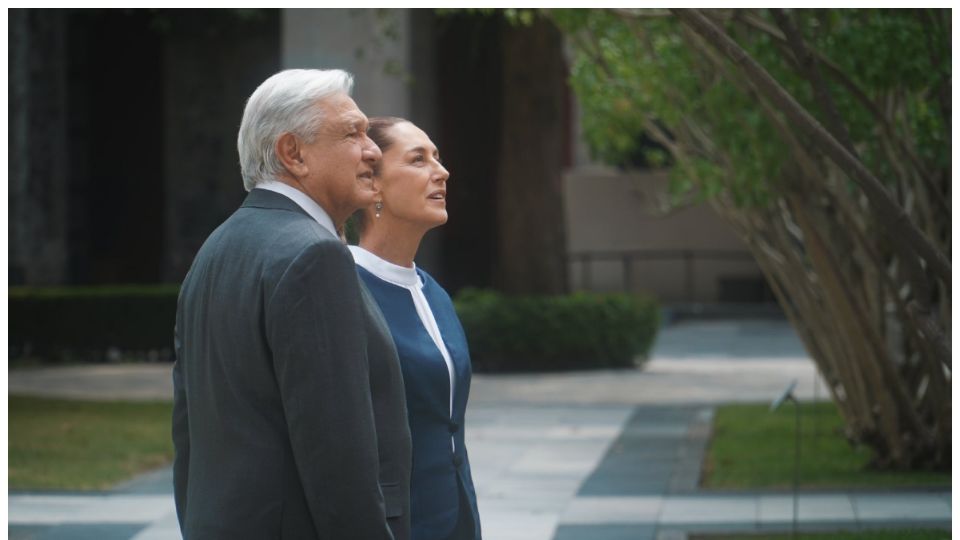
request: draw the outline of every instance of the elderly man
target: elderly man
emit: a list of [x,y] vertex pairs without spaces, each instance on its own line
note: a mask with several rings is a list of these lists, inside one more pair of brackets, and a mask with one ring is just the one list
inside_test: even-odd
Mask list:
[[175,446],[174,477],[176,508],[185,539],[405,539],[409,537],[410,440],[401,374],[393,342],[378,309],[359,283],[352,257],[336,233],[352,212],[373,203],[372,170],[382,153],[366,135],[367,119],[350,97],[353,76],[338,70],[287,70],[270,77],[248,98],[237,142],[245,188],[250,192],[241,207],[211,234],[199,251],[183,284],[178,306],[175,339],[173,439]]

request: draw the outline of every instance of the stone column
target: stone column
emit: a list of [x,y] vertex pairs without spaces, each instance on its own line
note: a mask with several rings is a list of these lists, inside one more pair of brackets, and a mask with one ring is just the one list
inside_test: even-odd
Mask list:
[[9,15],[10,40],[9,95],[10,102],[9,149],[9,284],[14,285],[51,285],[64,283],[68,278],[68,167],[66,78],[65,15],[61,10],[37,10],[11,9]]

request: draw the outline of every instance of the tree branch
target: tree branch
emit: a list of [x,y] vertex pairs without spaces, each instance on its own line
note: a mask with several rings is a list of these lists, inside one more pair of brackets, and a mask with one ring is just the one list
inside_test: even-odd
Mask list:
[[861,187],[899,248],[906,255],[913,253],[927,262],[928,266],[949,288],[951,284],[951,263],[915,225],[903,210],[891,197],[880,181],[858,160],[852,155],[827,131],[758,63],[741,47],[726,34],[696,9],[671,9],[677,18],[701,35],[743,71],[749,80],[799,127],[810,135],[813,142]]
[[[913,150],[896,133],[889,118],[869,96],[838,66],[831,60],[815,49],[808,47],[810,51],[817,59],[828,75],[842,85],[876,119],[884,134],[904,153],[919,175],[923,178],[928,178],[931,174],[923,166]],[[789,46],[785,35],[778,29],[752,13],[744,13],[737,17],[737,20],[768,35],[782,45]]]
[[814,91],[815,96],[831,132],[850,153],[859,158],[850,140],[849,132],[838,110],[831,94],[822,77],[816,57],[807,46],[801,34],[789,16],[780,8],[771,8],[770,12],[777,24],[784,33],[796,59],[801,72],[807,79]]
[[614,8],[610,10],[618,15],[634,19],[653,19],[670,17],[671,13],[665,9],[636,9]]

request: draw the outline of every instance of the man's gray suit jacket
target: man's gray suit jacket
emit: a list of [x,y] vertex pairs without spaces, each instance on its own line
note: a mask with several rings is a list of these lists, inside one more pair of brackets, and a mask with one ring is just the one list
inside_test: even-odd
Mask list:
[[393,342],[379,309],[358,280],[354,262],[346,247],[293,201],[274,192],[254,188],[237,211],[212,233],[199,251],[183,283],[178,304],[175,338],[173,437],[175,448],[174,478],[176,510],[185,539],[407,539],[409,535],[409,483],[411,451],[402,377]]

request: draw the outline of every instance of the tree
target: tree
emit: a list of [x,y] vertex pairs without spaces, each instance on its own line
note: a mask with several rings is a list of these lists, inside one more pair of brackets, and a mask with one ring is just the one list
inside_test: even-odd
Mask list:
[[877,467],[951,467],[950,343],[950,112],[950,15],[948,10],[672,10],[554,10],[549,14],[569,37],[577,54],[570,79],[582,103],[585,133],[596,156],[612,163],[626,162],[643,135],[654,138],[663,148],[647,148],[649,163],[672,163],[673,191],[679,201],[692,195],[709,202],[744,239],[825,379],[846,422],[849,439],[872,447]]
[[502,116],[497,184],[498,265],[496,279],[497,287],[508,293],[556,294],[566,292],[567,286],[561,176],[564,128],[563,124],[565,67],[563,57],[563,37],[549,20],[537,16],[528,22],[506,26],[502,43]]

